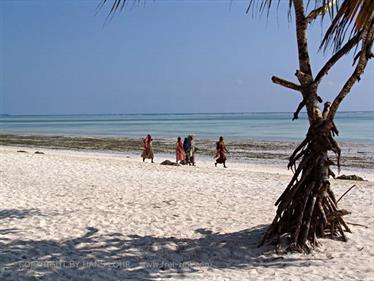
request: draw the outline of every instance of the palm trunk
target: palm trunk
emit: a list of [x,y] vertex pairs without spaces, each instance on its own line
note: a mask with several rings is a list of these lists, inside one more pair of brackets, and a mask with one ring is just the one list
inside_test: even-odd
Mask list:
[[262,243],[268,240],[272,240],[277,243],[281,242],[281,237],[287,237],[288,245],[288,250],[309,251],[311,247],[318,245],[317,238],[327,236],[334,238],[339,238],[345,241],[346,239],[344,231],[350,231],[342,217],[349,212],[342,210],[338,210],[337,203],[333,192],[330,186],[329,177],[332,173],[329,167],[333,162],[329,158],[328,151],[333,149],[338,155],[338,162],[340,151],[332,136],[333,124],[329,121],[321,119],[316,121],[311,125],[306,138],[296,149],[290,158],[289,167],[293,169],[294,175],[286,189],[276,202],[278,209],[274,220],[265,235]]
[[296,149],[290,158],[288,167],[293,169],[294,175],[283,194],[279,198],[275,204],[278,208],[273,222],[264,236],[261,244],[270,240],[276,243],[280,243],[282,237],[287,237],[289,250],[309,251],[311,247],[318,245],[317,238],[327,236],[347,240],[343,231],[350,231],[342,217],[347,212],[343,210],[338,210],[336,199],[330,186],[329,177],[332,173],[329,167],[334,162],[329,159],[328,152],[333,150],[337,155],[338,166],[339,164],[340,150],[332,135],[337,131],[332,120],[326,119],[329,107],[322,116],[317,93],[317,85],[314,81],[309,58],[307,35],[307,21],[302,0],[293,0],[296,19],[296,29],[299,64],[299,69],[295,74],[299,80],[304,103],[306,107],[310,125],[306,138]]

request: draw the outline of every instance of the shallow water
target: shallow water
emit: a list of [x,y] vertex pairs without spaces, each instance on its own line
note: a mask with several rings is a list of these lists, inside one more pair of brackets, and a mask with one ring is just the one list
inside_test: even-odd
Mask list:
[[[299,120],[291,121],[293,113],[216,113],[212,114],[143,114],[121,115],[73,115],[39,116],[0,116],[0,133],[5,134],[82,136],[117,136],[135,138],[141,137],[148,133],[161,138],[171,138],[193,134],[200,138],[214,139],[221,135],[228,139],[283,140],[299,140],[304,137],[308,126],[308,122],[305,114],[301,114]],[[337,114],[335,122],[340,132],[338,140],[359,143],[374,143],[374,112],[341,112]]]

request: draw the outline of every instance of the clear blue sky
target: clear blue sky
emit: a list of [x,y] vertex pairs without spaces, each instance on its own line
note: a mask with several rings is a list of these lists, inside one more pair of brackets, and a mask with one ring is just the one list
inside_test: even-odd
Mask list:
[[[19,1],[0,0],[0,112],[10,114],[56,114],[213,112],[294,111],[300,99],[299,95],[271,83],[272,74],[295,80],[294,73],[297,67],[294,25],[287,20],[286,1],[270,19],[254,17],[244,14],[248,1],[229,1],[147,1],[145,5],[129,5],[124,13],[117,14],[111,22],[103,26],[109,6],[97,13],[98,0],[80,1],[39,1],[35,0]],[[374,67],[372,63],[367,69],[363,78],[343,104],[341,110],[374,110]],[[320,88],[320,95],[325,99],[330,99],[336,93],[351,70],[352,55],[350,55],[331,72]],[[321,24],[315,23],[311,36],[315,43],[311,46],[314,72],[322,65],[324,56],[316,51],[321,38]]]

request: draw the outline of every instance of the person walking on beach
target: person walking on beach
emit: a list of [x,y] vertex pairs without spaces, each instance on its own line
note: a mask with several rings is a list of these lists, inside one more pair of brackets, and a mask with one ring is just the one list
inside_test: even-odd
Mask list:
[[228,153],[228,151],[226,148],[223,137],[221,136],[216,144],[216,148],[217,150],[215,158],[216,158],[215,166],[217,167],[217,164],[223,164],[224,168],[227,168],[226,163],[226,158],[227,160],[225,153]]
[[153,151],[152,142],[153,140],[150,134],[148,134],[143,140],[143,150],[142,155],[143,161],[144,163],[145,159],[151,159],[151,163],[154,163],[153,158],[154,160],[154,155]]
[[179,137],[177,138],[176,147],[176,163],[178,163],[180,161],[184,161],[186,157],[186,155],[184,149],[183,141],[182,141],[181,137]]
[[197,149],[195,145],[195,141],[193,136],[191,134],[189,137],[188,135],[189,143],[189,152],[188,156],[189,160],[189,164],[195,166],[195,153]]
[[190,165],[190,156],[189,158],[190,150],[190,141],[189,136],[185,138],[183,144],[184,151],[186,156],[185,159],[185,164],[186,164]]

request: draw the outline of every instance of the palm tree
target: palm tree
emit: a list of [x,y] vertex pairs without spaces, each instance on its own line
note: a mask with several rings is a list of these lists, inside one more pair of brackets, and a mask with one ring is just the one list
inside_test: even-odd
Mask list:
[[[327,235],[332,238],[338,238],[346,242],[345,231],[351,231],[342,217],[350,212],[338,209],[338,203],[331,188],[329,176],[336,177],[329,166],[335,164],[331,159],[329,150],[337,155],[337,164],[340,169],[340,149],[334,138],[338,131],[334,123],[334,118],[339,106],[363,73],[372,54],[371,50],[374,38],[374,0],[346,0],[341,3],[337,0],[315,0],[313,9],[307,14],[306,6],[312,1],[294,0],[289,0],[289,8],[294,11],[295,17],[299,67],[295,74],[299,83],[295,83],[273,76],[272,81],[285,87],[300,92],[302,100],[294,114],[296,120],[299,112],[305,105],[307,111],[310,127],[304,140],[295,150],[289,159],[288,168],[293,169],[294,175],[283,193],[276,202],[277,209],[275,217],[263,238],[262,243],[269,241],[280,243],[281,237],[286,237],[288,249],[309,252],[311,247],[318,245],[317,238]],[[332,103],[326,102],[322,111],[320,105],[322,101],[318,94],[318,87],[321,81],[338,61],[354,48],[358,48],[358,52],[354,59],[354,69]],[[309,53],[307,31],[310,24],[318,17],[323,17],[327,12],[332,16],[332,22],[325,35],[320,48],[333,47],[333,54],[315,76],[312,72]],[[265,0],[258,6],[259,10],[269,9],[275,1]],[[249,8],[255,8],[255,0],[251,0]]]
[[[373,55],[371,51],[374,38],[374,0],[289,0],[289,12],[293,11],[295,15],[296,34],[298,51],[299,68],[295,74],[298,84],[275,76],[271,79],[275,83],[300,93],[302,100],[294,114],[293,119],[297,119],[301,109],[305,106],[307,111],[310,126],[306,137],[289,158],[288,168],[293,169],[294,175],[283,193],[276,202],[277,209],[275,217],[265,234],[261,243],[270,242],[280,243],[285,237],[288,245],[287,249],[309,252],[312,247],[318,245],[317,238],[327,235],[332,238],[338,238],[346,241],[345,231],[351,232],[342,216],[350,212],[338,209],[338,203],[331,188],[329,176],[336,177],[329,167],[335,164],[331,157],[331,151],[336,155],[336,164],[339,168],[340,154],[340,149],[334,138],[338,131],[334,123],[334,118],[339,106],[363,73],[369,60]],[[357,48],[358,52],[354,58],[353,71],[332,102],[325,102],[322,110],[320,105],[322,101],[318,94],[318,88],[321,81],[341,58],[352,50]],[[327,13],[332,20],[320,47],[326,50],[331,47],[333,51],[332,55],[316,75],[313,74],[310,61],[307,32],[310,24],[318,18],[323,18]],[[251,9],[262,12],[270,10],[274,3],[279,4],[280,0],[250,0],[247,12]],[[117,11],[123,9],[128,0],[113,0],[109,15],[113,15]],[[102,0],[102,6],[108,1]]]

